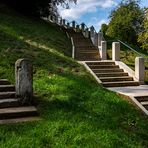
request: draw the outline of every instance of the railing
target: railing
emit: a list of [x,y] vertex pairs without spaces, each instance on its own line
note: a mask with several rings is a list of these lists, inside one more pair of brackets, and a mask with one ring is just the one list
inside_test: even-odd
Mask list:
[[[97,32],[93,26],[89,27],[84,23],[79,24],[75,21],[69,22],[68,20],[64,19],[61,18],[63,17],[52,15],[50,15],[50,16],[42,18],[43,19],[47,21],[49,21],[53,23],[55,23],[68,29],[68,28],[72,28],[75,32],[82,32],[83,36],[86,38],[90,38],[93,44],[93,45],[97,47],[100,53],[99,47],[101,46],[101,41],[104,40],[103,34],[101,32],[97,33]],[[69,37],[68,34],[67,36]],[[72,55],[74,55],[73,53]]]

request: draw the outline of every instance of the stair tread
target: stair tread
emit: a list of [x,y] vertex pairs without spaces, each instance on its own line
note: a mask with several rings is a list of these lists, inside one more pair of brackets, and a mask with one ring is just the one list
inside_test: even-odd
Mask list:
[[18,107],[4,108],[0,109],[0,114],[4,114],[7,113],[5,114],[11,113],[15,113],[28,112],[35,112],[38,110],[33,106],[28,106],[24,107]]
[[125,83],[138,83],[136,82],[140,83],[137,81],[119,81],[117,82],[104,82],[101,84],[112,84]]
[[13,85],[0,85],[0,87],[16,87]]
[[11,94],[16,94],[16,92],[12,91],[13,92],[9,91],[11,92],[0,92],[0,95]]
[[114,72],[106,73],[102,72],[104,73],[95,73],[96,75],[99,74],[97,75],[101,74],[105,74],[107,75],[114,74],[129,74],[125,72]]
[[19,100],[16,98],[7,98],[5,99],[0,99],[0,103],[7,102],[15,102]]
[[27,122],[37,121],[42,120],[40,118],[35,116],[36,117],[32,116],[34,117],[26,117],[20,118],[6,119],[0,120],[0,124],[13,124]]
[[143,104],[141,105],[148,105],[148,101],[144,101],[139,103]]
[[98,78],[103,80],[104,79],[117,79],[124,78],[122,79],[126,78],[124,79],[129,78],[133,78],[130,76],[121,76],[117,77],[100,77]]

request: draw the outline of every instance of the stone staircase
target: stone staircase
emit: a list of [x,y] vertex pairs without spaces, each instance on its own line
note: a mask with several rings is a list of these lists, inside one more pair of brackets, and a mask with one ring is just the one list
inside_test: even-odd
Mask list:
[[13,85],[11,85],[9,81],[4,79],[1,79],[0,82],[0,124],[13,123],[24,122],[29,121],[33,121],[38,119],[38,115],[37,110],[34,106],[22,106],[18,100],[15,95],[15,86]]
[[86,62],[87,66],[92,70],[99,79],[100,80],[101,80],[103,86],[106,87],[117,87],[134,86],[138,86],[140,82],[134,81],[133,77],[129,76],[129,74],[125,72],[124,71],[124,70],[119,68],[119,66],[114,63],[116,62],[110,61],[99,61],[97,62]]
[[73,38],[75,49],[75,59],[79,61],[93,61],[100,60],[100,56],[99,54],[98,47],[95,47],[92,42],[90,38],[85,38],[82,33],[83,32],[76,32],[72,29],[66,29],[66,31],[69,35],[69,36]]
[[148,96],[138,96],[134,98],[137,100],[148,112]]

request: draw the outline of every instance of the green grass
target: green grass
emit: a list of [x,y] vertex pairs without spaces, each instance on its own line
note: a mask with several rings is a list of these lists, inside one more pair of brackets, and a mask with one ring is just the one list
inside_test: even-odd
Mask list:
[[96,83],[92,77],[87,73],[83,67],[70,58],[71,52],[70,42],[63,31],[56,27],[40,20],[27,18],[18,14],[4,6],[0,5],[0,78],[7,78],[14,84],[14,63],[19,58],[28,58],[33,62],[34,70],[34,89],[35,97],[42,120],[38,122],[26,123],[14,125],[0,125],[0,148],[51,148],[49,147],[66,148],[84,147],[93,148],[112,148],[119,147],[144,148],[148,147],[148,127],[147,125],[148,121],[147,117],[143,115],[132,105],[127,101],[112,92],[108,91]]

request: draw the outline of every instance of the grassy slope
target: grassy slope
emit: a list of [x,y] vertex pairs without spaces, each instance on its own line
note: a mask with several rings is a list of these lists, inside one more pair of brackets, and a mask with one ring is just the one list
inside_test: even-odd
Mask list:
[[147,124],[148,122],[147,117],[142,116],[135,108],[126,101],[119,97],[115,94],[104,89],[96,83],[90,75],[83,68],[66,55],[70,55],[70,43],[65,34],[57,28],[40,20],[33,20],[19,15],[14,12],[0,6],[0,78],[6,78],[14,82],[14,63],[19,58],[25,57],[30,58],[34,66],[34,87],[35,93],[38,97],[38,107],[42,120],[39,122],[27,123],[16,125],[0,126],[0,148],[25,148],[68,147],[114,147],[148,147],[148,128]]

